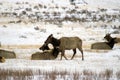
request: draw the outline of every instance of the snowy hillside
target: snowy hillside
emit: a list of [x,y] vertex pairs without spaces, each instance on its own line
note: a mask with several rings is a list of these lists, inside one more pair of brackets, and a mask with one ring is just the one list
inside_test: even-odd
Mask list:
[[[82,2],[82,4],[87,3],[89,9],[90,7],[91,9],[94,8],[110,8],[108,9],[112,8],[119,9],[120,5],[119,6],[120,2],[119,0],[74,0],[75,3],[81,4]],[[41,0],[0,0],[0,2],[24,2],[37,3],[50,4],[52,1],[59,5],[65,5],[65,6],[69,5],[70,0],[58,0],[60,1],[56,0],[43,0],[45,1]],[[108,3],[109,3],[109,4],[108,5]]]
[[[8,45],[27,44],[31,45],[32,44],[41,45],[44,41],[46,37],[50,34],[54,34],[57,38],[64,36],[77,36],[81,38],[82,38],[82,40],[90,42],[90,40],[97,41],[104,40],[102,40],[105,34],[108,33],[112,33],[116,36],[120,37],[120,35],[117,35],[120,33],[119,28],[120,30],[120,9],[116,7],[119,6],[120,5],[117,5],[120,1],[117,2],[110,0],[109,1],[112,5],[110,5],[116,8],[114,8],[98,7],[99,5],[99,3],[102,5],[103,1],[99,0],[100,2],[95,2],[94,0],[90,1],[91,0],[86,1],[84,0],[78,1],[80,0],[73,1],[76,3],[74,4],[70,4],[72,3],[68,0],[61,0],[57,1],[53,0],[36,0],[34,4],[30,2],[32,2],[33,1],[28,2],[24,1],[25,2],[18,2],[17,0],[12,2],[11,0],[4,0],[6,1],[1,1],[0,8],[0,21],[1,25],[0,30],[1,30],[0,35],[0,41],[2,45]],[[108,1],[109,0],[105,0],[104,3],[105,4],[106,3],[107,5]],[[94,10],[92,7],[93,4],[96,5]],[[87,6],[90,5],[90,7],[84,7]],[[4,32],[4,36],[2,36],[3,34]],[[113,4],[114,4],[116,5],[113,6]],[[91,6],[92,10],[90,8]],[[12,27],[12,31],[11,29]]]

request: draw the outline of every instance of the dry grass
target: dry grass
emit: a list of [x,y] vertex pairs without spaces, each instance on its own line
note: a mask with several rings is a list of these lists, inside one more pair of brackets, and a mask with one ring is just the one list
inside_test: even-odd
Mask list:
[[33,49],[34,48],[35,49],[40,47],[42,45],[37,44],[39,45],[31,45],[33,44],[29,45],[31,44],[27,45],[26,44],[24,45],[2,45],[1,48],[14,49]]
[[108,69],[104,70],[106,71],[100,73],[99,76],[102,80],[102,78],[105,80],[109,80],[113,75],[113,71]]
[[83,50],[88,52],[92,52],[96,53],[94,52],[99,53],[106,53],[112,50],[103,50],[91,49],[85,49]]
[[[13,49],[36,49],[40,48],[41,45],[38,44],[34,45],[28,45],[24,44],[26,45],[2,45],[0,48],[5,49],[10,49],[8,50]],[[89,52],[93,52],[102,53],[106,53],[110,51],[111,50],[100,50],[90,49],[90,45],[86,44],[88,45],[83,45],[83,50]],[[52,48],[51,45],[50,48]]]
[[1,80],[12,80],[10,79],[17,80],[21,80],[26,79],[27,80],[27,77],[30,78],[28,77],[33,75],[33,73],[31,70],[27,70],[23,71],[22,70],[18,71],[19,70],[14,70],[10,69],[12,70],[6,69],[8,70],[4,69],[0,69],[0,76]]
[[119,70],[116,74],[116,78],[119,80],[120,80],[120,72]]
[[108,70],[108,69],[99,73],[94,72],[89,70],[85,70],[82,72],[66,72],[68,71],[59,72],[56,70],[55,70],[51,72],[46,72],[39,70],[20,70],[4,69],[0,69],[0,80],[35,80],[33,79],[38,80],[60,80],[58,79],[67,80],[112,80],[116,79],[119,80],[120,78],[120,71],[116,72],[116,74],[114,75],[112,70]]

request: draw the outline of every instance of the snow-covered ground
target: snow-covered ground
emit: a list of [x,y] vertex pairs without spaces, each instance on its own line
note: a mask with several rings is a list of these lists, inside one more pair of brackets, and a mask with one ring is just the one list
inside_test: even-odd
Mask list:
[[[13,70],[11,69],[20,70],[30,70],[28,69],[35,71],[39,70],[45,72],[56,71],[60,72],[62,71],[66,71],[71,73],[73,72],[77,72],[79,73],[85,70],[89,70],[98,73],[102,71],[105,71],[106,69],[111,70],[115,73],[120,71],[120,45],[118,44],[115,45],[113,49],[114,50],[92,50],[90,49],[90,45],[95,42],[102,41],[104,41],[103,38],[106,33],[106,30],[108,29],[97,28],[93,30],[93,28],[88,28],[87,30],[83,24],[75,23],[64,23],[63,27],[59,27],[55,25],[51,24],[38,23],[32,24],[31,23],[26,25],[26,24],[19,23],[21,24],[16,24],[12,23],[12,24],[1,25],[0,28],[0,36],[1,48],[3,49],[15,51],[17,59],[6,59],[6,62],[0,64],[0,68],[6,70]],[[51,33],[52,35],[53,33],[54,37],[59,38],[63,36],[76,36],[80,37],[83,41],[84,56],[85,60],[83,61],[82,62],[81,54],[77,49],[77,53],[73,60],[64,60],[66,59],[60,60],[60,53],[56,60],[30,60],[32,54],[38,51],[40,51],[38,48],[43,44],[46,39]],[[70,50],[66,50],[66,54],[69,59],[72,57],[73,52]],[[39,30],[34,29],[36,28],[34,27],[39,26]],[[117,35],[119,38],[119,34],[112,35],[112,36],[116,36]],[[108,31],[111,31],[109,28]]]
[[[63,27],[58,27],[57,25],[49,24],[45,24],[41,22],[38,23],[29,24],[25,24],[23,23],[17,24],[12,23],[10,24],[0,25],[0,38],[1,46],[7,48],[12,48],[12,46],[17,48],[18,45],[18,48],[20,44],[20,46],[24,45],[22,46],[29,45],[27,46],[32,45],[30,46],[32,49],[32,46],[36,48],[40,47],[44,42],[50,34],[53,34],[54,37],[59,39],[59,38],[64,36],[68,37],[73,36],[77,36],[83,40],[83,46],[87,46],[87,45],[90,46],[90,44],[95,42],[102,41],[106,41],[102,38],[104,38],[105,34],[110,33],[114,31],[114,29],[108,28],[109,29],[97,28],[92,27],[94,28],[89,27],[91,28],[86,28],[86,26],[93,24],[91,23],[76,23],[68,22],[63,24]],[[113,37],[116,37],[114,36],[120,37],[120,35],[118,34],[112,34]],[[38,30],[34,29],[37,27],[40,29]],[[84,47],[86,48],[88,47]]]
[[[7,69],[24,70],[26,69],[37,70],[37,69],[45,72],[54,71],[63,72],[61,71],[76,72],[80,72],[86,70],[90,70],[98,73],[107,69],[109,70],[113,70],[113,73],[120,72],[120,43],[116,44],[112,50],[91,50],[90,47],[92,43],[97,42],[101,42],[106,41],[103,39],[106,33],[112,33],[117,30],[119,32],[120,27],[119,18],[114,21],[108,22],[104,22],[100,21],[96,22],[89,21],[91,22],[78,22],[64,21],[62,22],[62,26],[60,26],[53,24],[47,23],[43,21],[33,22],[35,23],[27,22],[25,18],[26,23],[22,22],[21,23],[11,22],[9,21],[17,21],[20,19],[14,16],[12,17],[0,15],[0,48],[2,49],[11,50],[15,52],[17,57],[16,59],[6,59],[6,63],[0,63],[0,69]],[[46,39],[52,33],[54,37],[59,39],[60,37],[67,36],[67,37],[72,36],[77,36],[83,40],[83,44],[84,56],[85,60],[83,61],[82,62],[81,54],[78,50],[76,55],[73,60],[60,60],[60,53],[57,59],[53,60],[30,60],[32,54],[41,50],[37,49],[43,44]],[[118,11],[115,11],[118,17],[120,13],[119,9],[120,5],[120,0],[92,0],[83,0],[88,3],[86,4],[85,4],[81,2],[83,4],[78,4],[76,5],[83,6],[85,6],[81,8],[90,10],[94,8],[96,10],[92,10],[97,12],[98,8],[103,8],[108,9],[108,13],[106,13],[111,15],[115,13],[112,9],[118,9]],[[15,4],[13,5],[12,3],[8,5],[9,4],[5,2],[8,1],[8,2],[17,1],[23,1],[21,0],[0,0],[0,2],[3,2],[3,4],[0,4],[0,9],[1,13],[4,12],[6,13],[7,11],[10,12],[14,11],[15,6],[17,6],[17,8],[27,8],[31,5],[20,4],[23,6],[19,6]],[[67,0],[63,4],[63,0],[61,0],[57,1],[53,0],[55,4],[52,4],[50,0],[35,0],[36,3],[40,2],[50,7],[54,7],[57,3],[60,6],[65,6],[68,8],[66,9],[71,9],[73,5],[70,5],[70,2]],[[66,50],[66,54],[69,59],[70,59],[73,53],[71,50]],[[120,37],[120,33],[115,33],[117,34],[112,34],[113,37]],[[62,14],[66,12],[63,10],[59,10]],[[117,26],[117,29],[113,29],[114,26]],[[6,9],[10,6],[13,6],[8,9]],[[23,0],[25,2],[30,0]],[[100,13],[99,11],[99,14],[103,14],[102,12]],[[19,10],[18,13],[20,13]],[[94,14],[94,13],[95,12],[91,13]],[[107,3],[109,2],[110,4]],[[81,15],[84,16],[86,15]]]
[[[39,50],[33,49],[16,49],[15,51],[17,55],[17,59],[7,59],[5,63],[0,64],[0,67],[6,69],[12,69],[10,68],[19,69],[34,69],[32,70],[37,69],[39,69],[44,71],[45,69],[45,71],[58,70],[62,71],[63,69],[63,71],[67,70],[65,71],[75,72],[79,72],[85,70],[91,70],[96,72],[100,72],[105,70],[107,69],[114,70],[112,71],[116,72],[120,70],[120,61],[119,63],[120,59],[120,55],[119,53],[120,49],[110,50],[112,51],[100,52],[94,52],[84,51],[84,56],[85,60],[83,61],[82,62],[81,54],[78,50],[77,53],[73,60],[65,60],[63,57],[63,60],[60,60],[60,54],[56,60],[30,60],[31,54]],[[71,52],[73,51],[66,51],[66,54],[69,59],[71,58],[73,53]]]
[[[60,75],[59,78],[56,77],[55,80],[59,80],[62,79],[61,75],[67,75],[69,76],[65,78],[62,80],[67,79],[74,80],[72,76],[72,75],[78,77],[78,79],[83,80],[83,78],[85,78],[85,76],[83,77],[82,75],[84,74],[92,79],[97,78],[95,79],[100,79],[100,80],[104,79],[106,80],[106,78],[101,78],[100,75],[99,74],[106,76],[107,75],[109,76],[110,74],[110,79],[115,80],[119,80],[119,73],[117,76],[117,72],[118,74],[120,70],[120,53],[119,55],[120,49],[116,49],[108,51],[98,52],[84,51],[84,56],[85,60],[83,61],[82,62],[81,54],[78,50],[77,53],[73,60],[64,60],[66,59],[60,60],[60,54],[57,59],[53,60],[30,60],[31,54],[39,50],[37,49],[14,49],[17,55],[17,59],[6,59],[6,62],[0,64],[0,69],[6,71],[4,70],[8,70],[7,75],[11,75],[9,74],[9,70],[14,72],[11,77],[15,79],[11,79],[12,80],[16,79],[15,78],[14,75],[16,70],[20,75],[21,71],[24,72],[27,70],[28,70],[28,73],[25,73],[24,76],[26,75],[26,78],[29,79],[29,76],[30,72],[32,75],[30,76],[34,76],[29,80],[38,80],[42,78],[43,80],[47,77],[46,76],[50,76],[50,74],[55,77],[55,75],[57,76]],[[69,58],[70,59],[73,53],[71,52],[73,51],[66,51],[67,58]],[[21,76],[16,74],[18,76],[19,80]],[[88,72],[91,71],[92,71],[92,73]],[[86,72],[86,73],[84,72],[85,70]],[[25,77],[23,78],[24,80],[25,78]],[[55,73],[53,74],[50,73]],[[77,74],[79,75],[74,75]],[[42,76],[43,74],[44,76]],[[99,76],[97,76],[98,74]],[[7,79],[9,79],[8,77]],[[51,79],[50,77],[49,79]],[[86,78],[85,80],[87,80]],[[58,73],[60,74],[57,74]],[[104,74],[105,73],[107,74]]]

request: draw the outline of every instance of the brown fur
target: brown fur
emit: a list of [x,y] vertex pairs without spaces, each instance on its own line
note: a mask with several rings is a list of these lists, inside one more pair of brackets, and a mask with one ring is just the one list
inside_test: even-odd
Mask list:
[[76,53],[76,48],[77,48],[81,51],[82,55],[82,60],[84,60],[83,55],[82,44],[82,40],[80,38],[76,37],[62,37],[61,39],[60,37],[60,42],[59,49],[60,49],[62,53],[61,56],[61,60],[63,55],[65,58],[66,59],[67,59],[65,55],[64,56],[65,50],[68,50],[73,49],[74,53],[71,59],[73,59]]
[[[106,34],[104,38],[109,42],[113,37],[111,37],[111,34],[107,33],[109,34]],[[115,41],[116,43],[120,43],[120,38],[114,37],[116,38]]]
[[107,50],[105,49],[109,50],[113,48],[115,43],[117,42],[115,40],[117,39],[115,38],[105,36],[104,38],[107,39],[108,42],[98,42],[94,43],[91,45],[91,49],[96,49],[103,50]]
[[99,49],[99,50],[103,49],[108,50],[113,49],[105,42],[95,42],[97,43],[93,43],[91,46],[91,49]]
[[4,63],[5,62],[5,58],[0,56],[0,63]]
[[116,40],[114,40],[118,43],[120,43],[120,38],[116,38]]
[[[53,49],[49,50],[46,50],[42,52],[37,52],[33,54],[32,53],[31,59],[34,60],[53,60],[57,58],[59,51],[58,49]],[[54,56],[54,54],[55,54],[55,55]]]
[[45,45],[43,44],[39,49],[43,51],[45,50],[49,50],[51,49],[47,46],[49,45]]
[[59,49],[61,53],[61,58],[62,60],[62,56],[66,59],[67,59],[65,55],[65,50],[69,50],[72,49],[74,53],[71,59],[73,59],[76,53],[76,48],[77,48],[81,51],[82,55],[82,60],[84,60],[83,52],[82,47],[82,40],[80,38],[76,37],[63,37],[59,39],[54,38],[52,34],[50,36],[49,35],[47,39],[44,44],[44,45],[48,45],[50,43],[55,47],[59,47]]
[[16,58],[16,55],[13,51],[3,50],[0,49],[0,56],[1,56],[7,59],[14,58]]

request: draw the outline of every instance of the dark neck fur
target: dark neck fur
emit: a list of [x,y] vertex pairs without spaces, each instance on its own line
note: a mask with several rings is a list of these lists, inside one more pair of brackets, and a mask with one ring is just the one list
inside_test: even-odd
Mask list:
[[115,39],[117,38],[113,38],[108,42],[107,43],[112,49],[115,43]]
[[52,42],[51,43],[54,47],[58,47],[60,44],[60,40],[55,38],[52,38]]
[[54,48],[53,51],[53,53],[52,53],[55,58],[57,57],[59,53],[59,49],[58,48]]
[[2,59],[1,55],[0,58],[1,59]]
[[109,38],[106,39],[109,41],[113,39],[110,35]]

